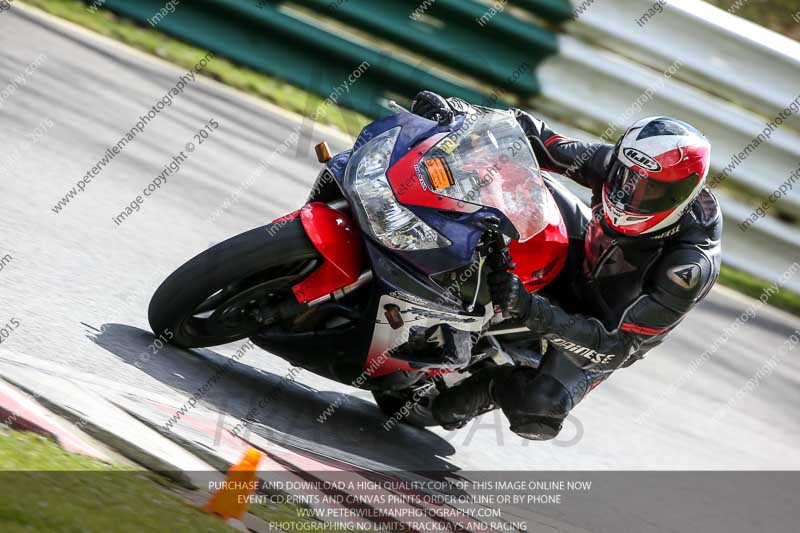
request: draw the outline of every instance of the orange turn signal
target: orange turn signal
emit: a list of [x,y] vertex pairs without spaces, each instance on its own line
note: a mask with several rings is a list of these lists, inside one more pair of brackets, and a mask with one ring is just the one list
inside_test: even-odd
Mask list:
[[315,146],[315,150],[317,158],[320,163],[325,163],[332,159],[332,156],[327,142],[323,141]]

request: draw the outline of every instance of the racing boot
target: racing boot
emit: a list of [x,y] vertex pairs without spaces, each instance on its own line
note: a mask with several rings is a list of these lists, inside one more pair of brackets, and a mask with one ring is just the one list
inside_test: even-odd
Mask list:
[[501,382],[509,376],[515,367],[511,365],[503,365],[490,367],[476,372],[463,381],[444,391],[434,400],[432,411],[433,417],[444,429],[451,430],[457,429],[467,424],[472,418],[496,408],[496,402],[493,396],[493,391],[496,382]]

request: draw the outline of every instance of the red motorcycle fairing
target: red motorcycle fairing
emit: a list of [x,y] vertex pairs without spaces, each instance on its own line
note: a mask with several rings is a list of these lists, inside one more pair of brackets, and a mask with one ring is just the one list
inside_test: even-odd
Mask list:
[[[548,223],[544,229],[532,238],[523,243],[514,240],[509,247],[516,268],[511,271],[519,276],[528,291],[533,292],[540,290],[554,280],[564,267],[569,242],[565,224],[550,191],[545,189],[547,203],[544,214]],[[449,133],[444,132],[425,140],[396,162],[387,175],[398,199],[402,204],[422,206],[465,213],[472,213],[479,210],[481,206],[453,199],[436,193],[430,189],[418,170],[419,162],[425,154]]]
[[426,152],[450,133],[445,132],[433,136],[419,144],[401,158],[389,169],[387,176],[398,199],[402,204],[429,207],[437,209],[467,213],[472,213],[481,209],[481,206],[450,198],[436,193],[430,189],[418,169],[419,163]]
[[548,225],[538,234],[523,243],[512,241],[509,245],[509,249],[512,259],[516,266],[510,271],[517,275],[529,292],[535,292],[545,287],[555,279],[563,268],[566,262],[569,243],[568,235],[562,215],[552,195],[548,189],[546,197],[545,215]]
[[305,231],[312,243],[324,259],[323,263],[302,281],[291,287],[299,303],[305,303],[329,294],[356,281],[364,268],[365,260],[362,238],[358,228],[347,214],[332,208],[322,202],[312,202],[295,212],[275,220],[276,223],[292,220],[299,216]]

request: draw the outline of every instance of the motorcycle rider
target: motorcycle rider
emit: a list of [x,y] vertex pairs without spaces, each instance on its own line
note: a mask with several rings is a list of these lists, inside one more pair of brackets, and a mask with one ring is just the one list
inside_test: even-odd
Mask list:
[[[539,367],[503,365],[484,369],[444,392],[434,401],[433,414],[445,428],[455,429],[481,413],[500,407],[510,422],[512,431],[531,440],[554,439],[571,409],[618,368],[627,367],[661,342],[709,291],[719,275],[722,219],[717,200],[704,184],[709,168],[710,145],[705,137],[688,123],[666,117],[645,118],[632,125],[614,145],[581,142],[558,134],[527,112],[511,109],[530,141],[542,169],[562,174],[593,191],[590,216],[578,200],[552,179],[545,180],[559,205],[571,238],[571,258],[557,280],[544,293],[558,286],[558,306],[542,295],[528,293],[517,276],[502,270],[488,276],[493,303],[530,329],[526,342],[532,342],[531,335],[547,340],[547,348]],[[480,113],[480,107],[425,91],[414,97],[412,112],[445,124],[460,114]]]

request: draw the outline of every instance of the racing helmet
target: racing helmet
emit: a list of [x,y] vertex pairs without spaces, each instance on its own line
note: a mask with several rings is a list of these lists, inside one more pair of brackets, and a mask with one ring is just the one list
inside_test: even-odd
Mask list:
[[710,145],[705,136],[692,126],[682,121],[667,117],[650,117],[638,121],[627,130],[616,145],[608,178],[604,184],[602,198],[605,222],[612,230],[625,235],[655,235],[678,223],[686,209],[696,198],[704,187],[710,164]]

